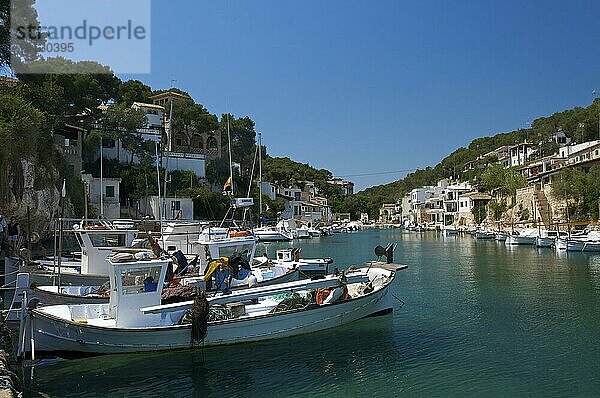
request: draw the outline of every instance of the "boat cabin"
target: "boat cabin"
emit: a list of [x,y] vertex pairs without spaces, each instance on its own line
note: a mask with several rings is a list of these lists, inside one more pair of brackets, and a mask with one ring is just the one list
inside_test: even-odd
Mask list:
[[300,259],[300,253],[301,249],[297,248],[290,248],[286,249],[283,249],[277,250],[276,254],[277,258],[278,261],[289,262],[298,262]]
[[171,266],[172,260],[150,259],[148,252],[140,252],[136,253],[118,253],[109,259],[109,277],[111,288],[109,304],[109,317],[115,319],[115,326],[121,328],[154,326],[160,324],[160,315],[153,315],[143,314],[139,309],[144,307],[161,305],[161,297],[168,265]]
[[129,247],[137,236],[139,231],[134,229],[123,229],[101,228],[97,229],[79,228],[74,230],[75,236],[82,250],[81,257],[81,273],[86,274],[109,275],[109,264],[107,257],[112,254],[113,250],[120,247]]

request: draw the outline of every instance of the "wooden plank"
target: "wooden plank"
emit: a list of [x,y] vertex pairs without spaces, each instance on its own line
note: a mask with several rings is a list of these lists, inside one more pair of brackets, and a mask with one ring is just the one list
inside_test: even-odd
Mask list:
[[402,270],[408,268],[408,265],[405,265],[393,263],[387,263],[379,261],[371,261],[365,263],[366,268],[367,267],[372,267],[384,269],[390,271],[397,271]]

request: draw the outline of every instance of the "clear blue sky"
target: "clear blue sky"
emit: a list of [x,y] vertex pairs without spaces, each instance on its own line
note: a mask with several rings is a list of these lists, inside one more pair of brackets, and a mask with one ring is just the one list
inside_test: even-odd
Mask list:
[[[237,116],[251,115],[271,155],[287,156],[341,176],[409,169],[433,165],[457,147],[468,144],[475,137],[521,128],[536,117],[592,102],[592,90],[600,88],[600,1],[456,1],[252,0],[178,1],[152,1],[152,74],[120,77],[138,78],[156,89],[168,88],[172,79],[213,113],[229,111]],[[406,173],[351,177],[359,189],[396,180]]]

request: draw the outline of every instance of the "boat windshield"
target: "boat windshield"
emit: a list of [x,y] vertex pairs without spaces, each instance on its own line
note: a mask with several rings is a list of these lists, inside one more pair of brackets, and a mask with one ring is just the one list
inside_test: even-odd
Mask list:
[[89,234],[91,242],[94,247],[125,247],[125,234]]
[[248,261],[254,245],[251,243],[243,245],[227,246],[219,248],[219,257],[226,257],[233,258],[231,257],[242,256]]
[[138,268],[137,269],[123,270],[121,274],[122,287],[123,295],[151,292],[157,291],[158,283],[161,270],[161,266],[156,267]]

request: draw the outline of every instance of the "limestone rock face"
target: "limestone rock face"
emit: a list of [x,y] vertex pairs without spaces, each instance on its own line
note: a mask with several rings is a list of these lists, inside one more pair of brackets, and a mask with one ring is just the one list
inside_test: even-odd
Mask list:
[[[20,172],[3,173],[2,190],[3,195],[0,201],[0,213],[7,219],[13,216],[17,217],[23,229],[27,221],[27,211],[29,207],[31,226],[31,231],[35,231],[43,236],[51,232],[53,219],[58,216],[60,205],[60,190],[55,186],[47,181],[36,181],[36,175],[33,163],[27,160],[21,160],[20,164],[21,168]],[[44,176],[39,178],[49,178],[53,181],[58,181],[58,173],[54,170],[45,170]],[[73,207],[68,200],[65,206],[65,215],[73,214]],[[39,189],[35,188],[40,186],[46,187]]]

